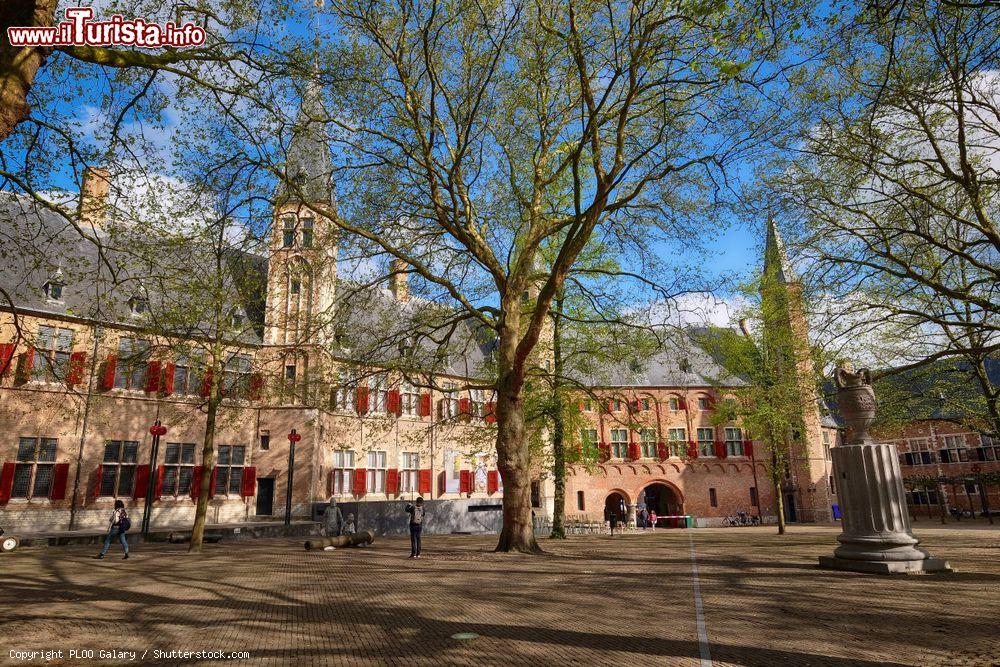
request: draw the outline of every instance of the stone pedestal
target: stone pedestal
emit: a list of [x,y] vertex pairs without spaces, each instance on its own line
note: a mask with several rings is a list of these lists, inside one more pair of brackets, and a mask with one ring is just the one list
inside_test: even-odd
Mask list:
[[849,444],[833,448],[831,452],[842,517],[842,533],[837,539],[841,543],[832,556],[819,557],[820,566],[829,568],[882,574],[951,571],[947,561],[931,557],[925,550],[917,548],[919,541],[912,533],[897,452],[893,445],[875,443],[868,433],[868,428],[874,420],[876,405],[870,374],[866,369],[855,374],[844,368],[838,368],[835,375],[840,410],[848,429]]
[[841,543],[832,556],[820,557],[822,567],[874,573],[934,572],[951,570],[947,562],[930,556],[925,550],[917,548],[919,541],[912,533],[897,452],[893,445],[866,443],[836,447],[831,450],[842,515],[843,532],[837,539]]

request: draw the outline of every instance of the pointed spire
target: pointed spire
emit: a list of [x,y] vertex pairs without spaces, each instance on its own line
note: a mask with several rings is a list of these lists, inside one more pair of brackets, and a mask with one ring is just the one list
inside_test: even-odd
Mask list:
[[768,214],[766,239],[764,255],[764,270],[766,275],[773,269],[773,274],[780,283],[787,283],[797,282],[797,277],[792,269],[773,215]]
[[314,38],[314,52],[312,70],[303,92],[299,110],[292,132],[292,137],[287,150],[285,176],[294,187],[288,187],[284,180],[279,183],[274,196],[278,203],[300,200],[313,204],[333,204],[332,165],[329,142],[325,124],[328,115],[324,107],[322,97],[323,93],[319,78],[319,38],[318,16],[324,5],[324,0],[316,0],[312,19]]

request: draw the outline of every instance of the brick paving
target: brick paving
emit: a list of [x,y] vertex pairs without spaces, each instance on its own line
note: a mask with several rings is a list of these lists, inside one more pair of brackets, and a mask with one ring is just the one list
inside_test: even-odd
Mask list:
[[[0,662],[13,663],[8,651],[63,650],[66,655],[47,664],[122,664],[113,660],[69,660],[69,649],[149,651],[143,663],[178,664],[178,659],[152,660],[155,650],[248,651],[251,664],[354,665],[698,665],[699,653],[691,573],[690,538],[696,545],[710,653],[715,665],[1000,665],[1000,530],[929,527],[916,527],[933,554],[950,559],[956,574],[889,578],[818,570],[815,558],[833,548],[835,528],[795,527],[782,539],[771,528],[664,531],[643,535],[574,537],[564,542],[542,541],[549,554],[539,557],[491,554],[492,537],[426,536],[424,559],[407,560],[408,543],[401,539],[379,540],[373,548],[305,553],[299,540],[277,539],[209,545],[201,556],[187,556],[182,545],[139,545],[127,562],[113,549],[106,561],[91,560],[92,547],[28,549],[0,556]],[[480,635],[466,642],[451,637],[462,631]]]

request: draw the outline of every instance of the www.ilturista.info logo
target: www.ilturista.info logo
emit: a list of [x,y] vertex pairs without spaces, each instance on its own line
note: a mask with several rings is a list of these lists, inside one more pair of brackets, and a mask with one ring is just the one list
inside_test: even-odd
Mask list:
[[117,45],[147,48],[199,46],[205,42],[205,29],[192,23],[180,25],[170,22],[163,24],[151,23],[140,18],[126,19],[119,15],[113,15],[109,21],[92,21],[93,9],[89,7],[72,7],[65,10],[66,19],[55,26],[38,27],[14,26],[6,28],[10,44],[15,47],[26,46],[66,46],[71,45],[106,46]]

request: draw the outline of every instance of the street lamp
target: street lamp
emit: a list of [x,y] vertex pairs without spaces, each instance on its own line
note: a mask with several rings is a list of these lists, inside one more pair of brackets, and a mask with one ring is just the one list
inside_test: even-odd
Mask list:
[[156,463],[158,456],[158,449],[161,436],[167,432],[167,428],[162,425],[160,420],[156,420],[153,426],[150,427],[149,432],[153,435],[150,455],[149,474],[145,496],[143,517],[141,527],[141,534],[144,538],[148,537],[153,498],[158,477],[158,472]]
[[291,517],[292,494],[295,448],[297,442],[301,440],[301,435],[293,428],[288,435],[289,444],[288,473],[288,481],[287,485],[284,523],[286,526],[290,525]]

